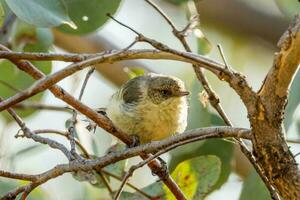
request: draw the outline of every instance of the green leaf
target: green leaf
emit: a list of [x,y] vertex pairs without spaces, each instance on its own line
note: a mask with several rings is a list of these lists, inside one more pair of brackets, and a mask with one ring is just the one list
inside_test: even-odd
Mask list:
[[0,26],[1,28],[5,17],[5,12],[2,6],[1,1],[0,4]]
[[220,139],[212,139],[205,141],[205,142],[198,150],[198,155],[214,155],[218,157],[221,161],[222,165],[221,166],[221,172],[218,181],[214,186],[213,189],[219,189],[227,180],[231,172],[231,161],[233,156],[234,150],[234,145],[231,143],[227,141]]
[[[203,199],[210,191],[213,185],[215,184],[219,177],[221,169],[221,162],[218,157],[210,155],[208,156],[202,156],[191,159],[180,163],[172,173],[174,180],[178,185],[187,197],[189,199]],[[167,189],[167,199],[175,199],[172,193]]]
[[4,195],[11,190],[17,187],[16,181],[4,181],[0,180],[0,197]]
[[299,86],[300,84],[300,72],[299,69],[295,77],[291,86],[288,98],[288,102],[285,113],[284,124],[287,131],[290,127],[293,121],[293,117],[297,108],[300,104]]
[[[49,29],[41,28],[36,28],[32,25],[26,23],[19,20],[17,20],[14,25],[11,36],[12,44],[14,50],[32,52],[36,51],[41,52],[47,52],[50,47],[52,46],[53,40],[52,34]],[[32,85],[36,81],[32,78],[26,73],[20,70],[15,66],[6,60],[2,60],[0,63],[1,74],[0,79],[0,95],[4,98],[8,98],[16,94],[18,91],[12,89],[22,90],[27,88]],[[50,61],[42,62],[34,61],[33,64],[39,69],[46,74],[51,72],[52,65]],[[17,113],[22,117],[26,117],[34,113],[37,110],[17,110]],[[38,102],[42,99],[43,93],[40,93],[30,98],[26,101]],[[0,114],[3,115],[7,122],[10,122],[12,119],[5,111]],[[13,87],[6,87],[7,83],[8,84]]]
[[87,0],[89,1],[83,0],[65,0],[66,5],[69,13],[70,18],[73,20],[77,27],[76,31],[65,25],[60,26],[60,30],[66,33],[77,34],[86,34],[92,32],[96,30],[100,27],[109,19],[106,15],[107,13],[114,14],[119,6],[121,0]]
[[[4,195],[10,191],[27,183],[29,182],[23,181],[17,181],[13,180],[7,181],[1,181],[0,179],[0,197]],[[43,192],[40,188],[36,188],[36,189],[32,191],[28,197],[28,200],[35,200],[46,199],[44,200],[50,199],[47,196],[47,194]],[[18,198],[17,198],[15,199],[20,199]]]
[[137,76],[141,76],[145,74],[145,70],[141,68],[135,67],[126,67],[124,68],[125,74],[126,72],[129,78],[130,79],[135,78]]
[[261,179],[255,170],[253,170],[246,179],[243,184],[242,192],[241,193],[239,200],[254,200],[252,199],[259,200],[267,200],[271,199],[269,192]]
[[278,7],[281,12],[291,19],[295,16],[295,15],[300,13],[300,4],[298,0],[278,0],[274,1],[276,2]]
[[[3,61],[1,62],[0,63],[1,75],[0,80],[3,81],[20,90],[24,89],[32,85],[34,81],[31,77],[24,72],[19,70],[13,65],[9,62],[7,61]],[[8,98],[13,95],[17,93],[17,92],[11,89],[0,82],[0,95],[4,98]],[[16,110],[19,115],[23,118],[28,116],[34,113],[34,110]],[[32,97],[25,101],[37,102],[41,101],[42,96],[42,93]],[[13,119],[5,112],[1,112],[1,116],[2,114],[8,123],[9,122]],[[46,73],[49,73],[51,69],[51,66],[47,66],[45,67],[40,69]]]
[[188,2],[188,0],[166,0],[169,2],[176,5],[180,5],[184,3]]
[[[179,164],[176,168],[171,175],[188,199],[192,199],[196,200],[203,199],[207,193],[211,190],[211,187],[215,184],[218,179],[220,172],[221,163],[217,156],[202,156],[185,161]],[[154,197],[161,197],[158,199],[171,200],[176,199],[166,186],[161,183],[154,183],[141,190]],[[124,200],[127,199],[142,199],[140,200],[147,199],[141,194],[137,193],[133,193],[123,192],[120,198]]]
[[51,30],[47,28],[36,28],[36,27],[25,22],[20,20],[16,20],[13,27],[11,35],[12,49],[16,51],[37,52],[47,52],[52,45],[54,40],[53,35]]
[[206,55],[206,54],[210,53],[210,52],[212,48],[212,44],[210,42],[205,36],[199,28],[198,28],[193,31],[195,36],[196,36],[197,40],[198,49],[198,53],[202,55]]
[[21,19],[25,21],[30,24],[41,27],[51,27],[58,26],[62,24],[67,24],[73,28],[77,28],[74,24],[70,19],[68,15],[67,10],[62,0],[25,0],[27,1],[21,0],[6,0],[6,2],[12,11]]

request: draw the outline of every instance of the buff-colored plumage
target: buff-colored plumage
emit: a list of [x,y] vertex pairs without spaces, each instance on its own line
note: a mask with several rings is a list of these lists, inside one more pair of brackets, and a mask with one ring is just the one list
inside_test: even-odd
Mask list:
[[179,79],[175,77],[155,74],[148,74],[148,75],[136,77],[132,79],[122,86],[119,91],[112,96],[106,110],[108,116],[117,128],[128,134],[138,136],[140,143],[146,143],[152,141],[161,140],[174,134],[183,132],[185,130],[187,123],[187,103],[186,96],[188,93],[185,89],[183,82]]

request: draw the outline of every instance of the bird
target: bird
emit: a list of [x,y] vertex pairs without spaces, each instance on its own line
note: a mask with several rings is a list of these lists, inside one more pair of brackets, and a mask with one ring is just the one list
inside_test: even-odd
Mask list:
[[144,144],[153,141],[158,141],[169,137],[175,134],[184,132],[187,125],[188,105],[187,100],[187,96],[189,93],[185,88],[183,81],[173,76],[152,73],[134,77],[121,86],[119,90],[112,95],[106,108],[106,115],[112,122],[116,128],[129,135],[137,137],[139,144]]

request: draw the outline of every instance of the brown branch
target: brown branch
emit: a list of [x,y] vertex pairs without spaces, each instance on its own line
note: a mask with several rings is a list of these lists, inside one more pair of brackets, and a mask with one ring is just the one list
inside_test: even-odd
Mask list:
[[165,58],[191,62],[191,63],[195,63],[200,60],[206,62],[203,66],[217,74],[224,70],[219,66],[223,66],[222,65],[203,57],[197,58],[201,56],[189,53],[184,53],[174,50],[178,55],[171,54],[154,50],[129,50],[127,51],[116,51],[112,53],[106,54],[102,56],[96,57],[80,62],[72,64],[65,68],[54,73],[53,74],[43,78],[35,83],[32,87],[28,88],[4,101],[0,103],[0,111],[12,106],[30,97],[51,87],[56,83],[82,69],[94,64],[99,63],[104,63],[115,62],[123,60],[132,59],[143,59],[147,58],[156,59],[161,59]]
[[248,116],[251,124],[253,136],[253,150],[256,156],[257,161],[264,171],[268,179],[278,192],[283,199],[300,199],[300,172],[297,166],[297,163],[284,138],[284,132],[282,123],[285,106],[287,102],[288,89],[295,74],[299,67],[300,59],[300,21],[299,17],[296,17],[293,23],[280,40],[280,52],[275,54],[273,65],[265,79],[265,80],[257,94],[257,98],[252,107],[250,105],[246,105],[248,112]]
[[58,111],[68,112],[72,111],[66,106],[49,105],[41,103],[29,102],[24,102],[17,104],[13,106],[13,108],[18,109],[24,109],[43,110]]
[[35,181],[37,180],[37,176],[33,175],[23,174],[17,173],[13,173],[1,170],[0,171],[0,177],[4,177],[12,179],[22,180],[29,181]]
[[212,138],[240,137],[249,139],[250,135],[250,131],[246,129],[241,128],[221,127],[209,128],[201,128],[187,131],[181,134],[173,136],[163,140],[159,141],[155,141],[147,144],[132,148],[119,152],[110,153],[104,156],[94,160],[88,160],[83,163],[81,162],[75,161],[69,164],[62,164],[55,167],[43,173],[36,175],[37,180],[25,186],[16,189],[8,193],[0,198],[6,199],[9,197],[15,197],[22,192],[26,191],[25,196],[32,190],[38,186],[46,182],[51,179],[58,177],[65,173],[72,172],[81,171],[90,171],[97,168],[102,168],[110,164],[132,157],[136,156],[141,154],[141,152],[146,153],[151,153],[159,151],[168,148],[169,151],[177,147],[191,142],[196,141]]
[[300,47],[299,49],[300,43],[300,17],[297,15],[289,28],[283,35],[280,39],[278,43],[279,49],[280,47],[280,52],[276,53],[272,68],[270,70],[260,90],[259,94],[263,96],[272,95],[267,97],[274,99],[285,98],[288,94],[288,90],[290,86],[295,74],[299,67],[300,61]]
[[3,48],[2,48],[0,52],[0,58],[3,58],[11,60],[12,59],[18,59],[35,60],[42,61],[40,60],[48,61],[52,61],[57,60],[55,61],[74,62],[78,62],[86,60],[86,59],[94,57],[103,55],[106,52],[91,54],[80,54],[70,53],[66,54],[58,53],[44,53],[20,52],[12,52],[8,51]]

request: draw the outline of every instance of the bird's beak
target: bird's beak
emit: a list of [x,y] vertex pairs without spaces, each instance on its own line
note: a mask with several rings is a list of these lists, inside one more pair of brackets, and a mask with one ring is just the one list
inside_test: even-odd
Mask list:
[[190,94],[190,92],[186,91],[180,91],[178,94],[179,97],[186,96]]

